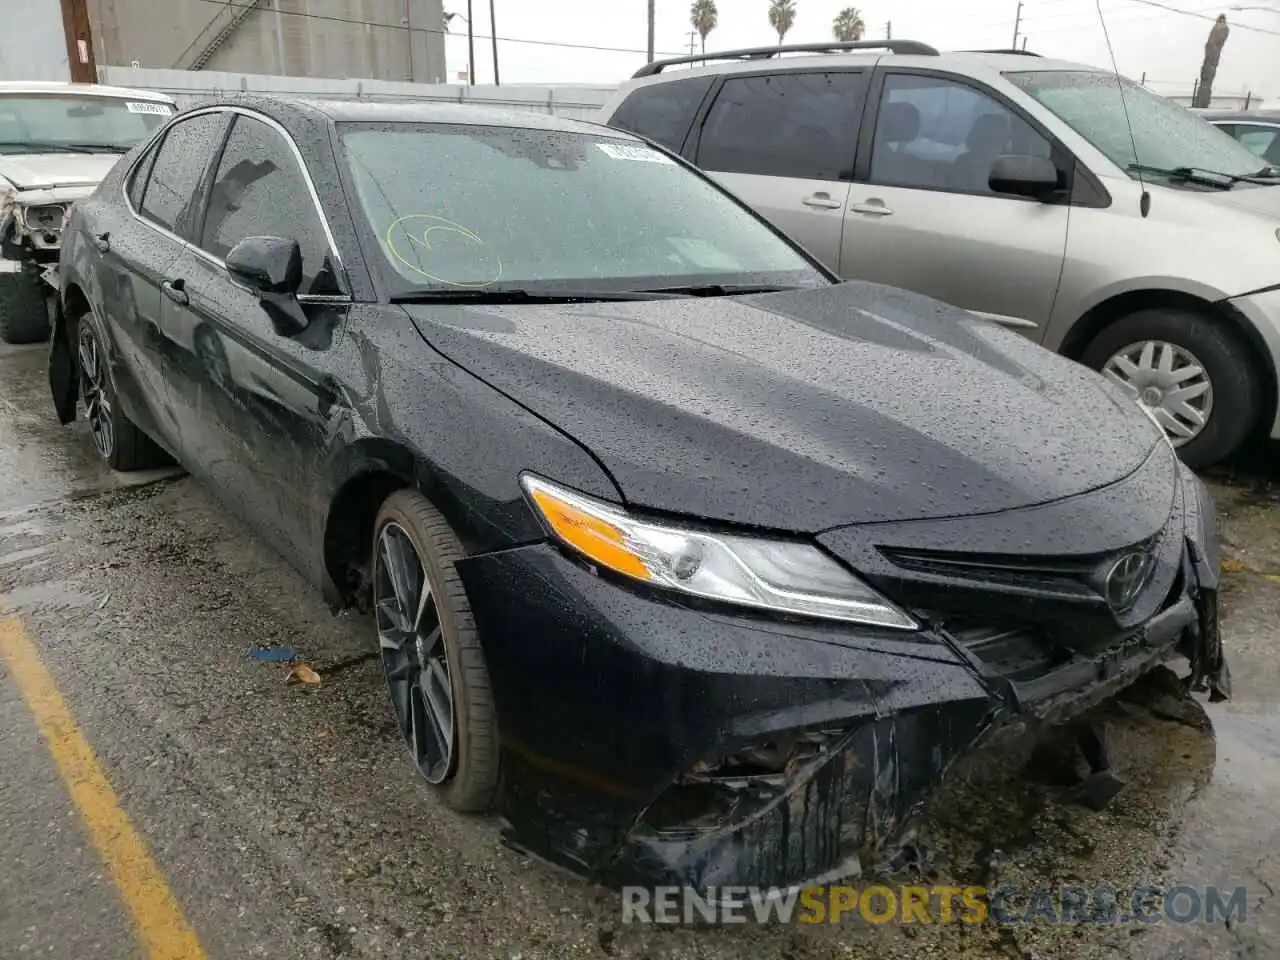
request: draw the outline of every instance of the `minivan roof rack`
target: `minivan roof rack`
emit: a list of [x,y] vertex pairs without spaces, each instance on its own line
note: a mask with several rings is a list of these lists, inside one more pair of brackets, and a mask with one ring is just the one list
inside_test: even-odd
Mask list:
[[883,49],[895,54],[936,56],[940,54],[938,50],[924,43],[908,40],[869,40],[855,41],[797,44],[739,49],[677,57],[655,61],[644,66],[634,74],[633,79],[659,74],[667,67],[683,64],[704,63],[715,61],[769,59],[784,53],[828,53],[848,51]]
[[955,51],[965,53],[999,54],[1006,55],[1020,55],[1034,57],[1042,57],[1037,53],[1023,49],[1007,48],[1002,49],[991,49],[975,50]]

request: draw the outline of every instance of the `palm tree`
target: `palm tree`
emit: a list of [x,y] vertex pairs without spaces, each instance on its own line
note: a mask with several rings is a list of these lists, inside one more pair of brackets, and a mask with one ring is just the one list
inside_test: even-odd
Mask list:
[[1229,28],[1225,16],[1220,14],[1216,19],[1205,46],[1205,52],[1200,75],[1193,99],[1193,106],[1203,108],[1210,107],[1212,96],[1212,88],[1216,75],[1222,51],[1229,34]]
[[854,7],[846,7],[839,12],[833,22],[833,32],[836,39],[842,42],[855,41],[861,40],[865,33],[865,23],[861,16],[859,8]]
[[700,36],[702,53],[705,53],[705,44],[707,36],[718,25],[718,12],[714,0],[693,0],[690,13],[690,23]]
[[769,11],[769,22],[778,35],[779,47],[783,43],[786,33],[793,27],[796,12],[795,5],[795,0],[770,0]]

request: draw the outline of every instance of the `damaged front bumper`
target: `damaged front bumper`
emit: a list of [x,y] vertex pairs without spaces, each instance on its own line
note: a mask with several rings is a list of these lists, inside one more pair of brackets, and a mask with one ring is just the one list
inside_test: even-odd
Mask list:
[[959,758],[998,738],[1044,724],[1063,724],[1177,654],[1192,662],[1192,683],[1224,698],[1230,691],[1217,624],[1217,552],[1207,535],[1213,508],[1198,480],[1183,470],[1165,536],[1154,547],[1156,612],[1104,642],[1062,647],[1050,664],[992,656],[1013,641],[969,643],[942,618],[925,615],[929,629],[913,635],[770,618],[689,605],[601,577],[545,543],[458,562],[485,648],[502,730],[506,838],[521,848],[607,884],[679,885],[700,890],[741,885],[783,890],[847,877],[884,848]]

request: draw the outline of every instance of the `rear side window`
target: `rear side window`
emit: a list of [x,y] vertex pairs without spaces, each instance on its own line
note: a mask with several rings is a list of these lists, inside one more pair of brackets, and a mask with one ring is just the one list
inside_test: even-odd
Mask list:
[[646,85],[635,90],[624,100],[609,122],[611,126],[631,132],[654,141],[676,152],[680,150],[698,109],[712,82],[711,76]]
[[177,123],[167,131],[157,153],[143,193],[140,211],[149,220],[180,235],[185,236],[194,212],[193,203],[201,177],[218,144],[226,119],[223,113],[210,113],[195,116]]
[[865,97],[865,73],[844,71],[840,72],[796,72],[726,79],[702,127],[697,163],[710,171],[820,180],[851,180],[858,126]]

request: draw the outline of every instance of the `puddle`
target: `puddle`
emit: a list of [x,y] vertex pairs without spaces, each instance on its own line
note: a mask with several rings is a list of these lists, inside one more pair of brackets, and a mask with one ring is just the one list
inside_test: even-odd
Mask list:
[[0,566],[8,566],[52,554],[54,550],[50,547],[39,547],[0,554]]
[[43,610],[69,610],[98,606],[101,602],[102,597],[89,595],[69,587],[65,582],[51,581],[43,583],[19,587],[0,595],[0,606],[21,611],[25,609],[37,608]]

